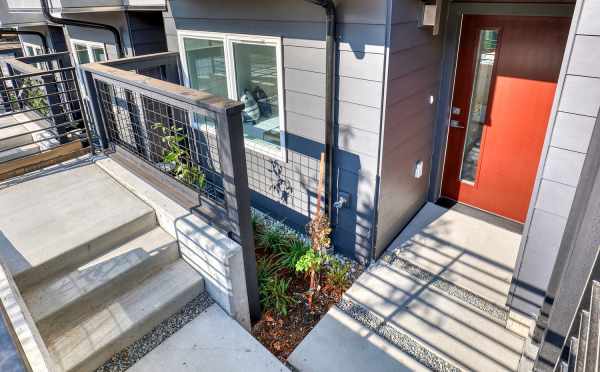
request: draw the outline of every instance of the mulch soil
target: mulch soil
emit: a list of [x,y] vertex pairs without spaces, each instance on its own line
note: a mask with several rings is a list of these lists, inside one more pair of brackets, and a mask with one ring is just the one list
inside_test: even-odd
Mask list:
[[[287,316],[280,316],[268,312],[263,314],[261,319],[252,326],[252,334],[257,339],[282,362],[286,361],[288,357],[331,307],[341,300],[342,293],[338,290],[325,286],[325,277],[321,278],[321,289],[313,297],[313,303],[310,309],[304,295],[309,287],[308,279],[302,276],[298,276],[294,273],[283,273],[284,277],[291,278],[290,291],[297,300],[296,304],[289,307]],[[256,253],[258,258],[266,254],[263,250],[259,249]]]

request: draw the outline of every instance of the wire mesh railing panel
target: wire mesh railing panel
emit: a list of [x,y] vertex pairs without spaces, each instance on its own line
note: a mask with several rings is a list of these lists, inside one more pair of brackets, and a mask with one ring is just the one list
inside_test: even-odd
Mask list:
[[[48,55],[45,62],[45,56],[36,56],[37,62],[29,64],[17,59],[5,59],[0,62],[0,104],[2,108],[0,115],[0,180],[14,177],[67,159],[88,152],[91,148],[91,139],[82,105],[74,67],[60,67],[56,59],[56,55]],[[36,68],[43,63],[47,69]]]
[[136,155],[157,169],[193,189],[209,200],[223,206],[225,199],[218,144],[215,136],[216,118],[209,113],[192,112],[189,108],[180,107],[172,103],[157,99],[138,90],[132,90],[105,81],[95,80],[102,115],[106,125],[107,134],[111,143],[117,144]]

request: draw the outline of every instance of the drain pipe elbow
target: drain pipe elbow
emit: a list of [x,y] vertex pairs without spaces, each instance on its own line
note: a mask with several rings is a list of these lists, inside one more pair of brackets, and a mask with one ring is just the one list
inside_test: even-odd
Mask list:
[[45,54],[49,53],[48,45],[46,36],[42,32],[25,30],[2,29],[0,29],[0,30],[0,35],[4,34],[11,35],[34,35],[38,36],[41,40],[43,48],[43,53]]
[[104,29],[112,33],[114,37],[117,50],[118,58],[122,58],[125,57],[124,49],[122,44],[119,30],[115,27],[109,25],[86,21],[62,18],[58,18],[53,16],[50,11],[50,7],[47,0],[40,0],[42,7],[42,12],[47,21],[57,24],[64,25],[69,25],[88,28]]
[[326,211],[329,218],[332,218],[333,199],[333,161],[334,155],[335,125],[335,98],[336,90],[335,86],[336,68],[336,31],[337,15],[335,2],[332,0],[304,0],[310,3],[324,8],[326,15],[326,114],[325,118],[326,124],[325,132],[326,176],[327,180],[326,193]]

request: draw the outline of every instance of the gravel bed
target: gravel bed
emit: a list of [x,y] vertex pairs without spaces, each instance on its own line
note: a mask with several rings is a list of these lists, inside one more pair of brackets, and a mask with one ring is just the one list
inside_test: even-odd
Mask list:
[[347,299],[342,299],[336,306],[351,317],[359,322],[407,354],[426,367],[437,372],[461,372],[461,370],[449,362],[435,354],[398,329],[388,324],[382,319],[365,308]]
[[399,268],[420,281],[425,282],[435,287],[469,305],[487,314],[504,325],[508,321],[508,311],[505,309],[481,297],[474,293],[456,285],[442,278],[422,269],[399,256],[399,252],[395,252],[382,257],[383,261]]
[[207,309],[214,301],[209,296],[207,292],[203,293],[185,305],[176,313],[162,322],[155,328],[138,340],[126,348],[117,353],[102,366],[95,371],[98,372],[117,372],[126,370],[172,335]]

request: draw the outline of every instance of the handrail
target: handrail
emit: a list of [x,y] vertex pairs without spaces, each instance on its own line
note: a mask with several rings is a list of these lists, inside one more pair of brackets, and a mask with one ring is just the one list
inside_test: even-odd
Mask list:
[[[173,83],[161,80],[111,66],[111,61],[94,63],[81,66],[83,70],[92,73],[97,76],[108,78],[113,81],[159,94],[163,97],[167,97],[190,106],[196,109],[200,108],[212,112],[231,114],[242,111],[244,107],[243,103],[226,98],[213,95],[207,92],[197,90]],[[128,59],[130,62],[134,59]]]

